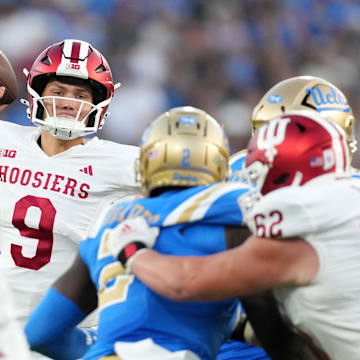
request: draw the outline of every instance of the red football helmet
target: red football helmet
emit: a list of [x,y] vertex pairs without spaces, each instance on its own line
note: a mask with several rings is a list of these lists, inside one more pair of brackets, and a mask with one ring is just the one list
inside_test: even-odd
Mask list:
[[339,176],[344,176],[350,168],[349,152],[344,131],[335,123],[325,119],[316,113],[305,111],[295,111],[286,113],[282,116],[271,120],[259,128],[249,142],[245,171],[248,179],[254,184],[263,195],[279,188],[292,185],[303,185],[312,179],[321,175],[333,173]]
[[[106,60],[99,51],[94,48],[87,42],[73,39],[68,39],[50,46],[41,53],[34,62],[29,72],[24,68],[24,72],[27,77],[28,102],[29,108],[28,113],[32,123],[42,126],[53,135],[59,138],[67,140],[94,133],[102,127],[108,106],[114,93],[114,89],[119,86],[114,84],[110,68]],[[79,112],[75,121],[58,117],[54,114],[50,115],[44,104],[42,93],[47,83],[53,79],[70,84],[81,85],[86,84],[90,86],[93,98],[93,104],[80,100],[71,100],[81,102],[80,110],[84,104],[90,105],[91,109],[83,119],[79,119]],[[45,97],[52,100],[54,109],[57,96]]]

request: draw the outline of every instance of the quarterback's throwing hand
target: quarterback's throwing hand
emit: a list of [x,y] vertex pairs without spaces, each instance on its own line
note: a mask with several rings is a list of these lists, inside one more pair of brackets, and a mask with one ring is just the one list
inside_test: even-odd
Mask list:
[[112,255],[121,262],[127,272],[130,272],[130,264],[134,257],[145,249],[153,247],[159,234],[159,227],[150,227],[145,219],[141,217],[135,217],[137,218],[128,219],[119,224],[113,229],[109,230],[108,237],[108,247]]

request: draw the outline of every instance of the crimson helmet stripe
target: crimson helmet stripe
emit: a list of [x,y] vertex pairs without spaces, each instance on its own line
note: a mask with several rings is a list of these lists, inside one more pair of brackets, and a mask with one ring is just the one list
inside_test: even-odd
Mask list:
[[76,42],[74,41],[72,45],[71,55],[71,59],[70,62],[74,63],[78,63],[78,59],[79,59],[81,43],[80,42]]
[[63,43],[63,54],[66,59],[71,59],[69,58],[80,60],[82,61],[85,60],[88,54],[89,50],[90,44],[84,41],[79,40],[65,39]]
[[349,154],[347,150],[347,146],[346,137],[341,130],[341,128],[339,131],[339,126],[333,122],[330,122],[330,124],[338,134],[340,139],[338,148],[341,148],[342,158],[343,162],[342,167],[345,172],[346,170],[347,164],[351,163],[350,162],[350,159]]
[[333,144],[333,148],[335,153],[336,161],[335,163],[336,167],[336,171],[346,170],[346,165],[348,162],[346,158],[347,154],[347,152],[345,149],[346,145],[344,145],[344,137],[339,129],[336,124],[330,121],[324,121],[320,123],[328,130],[332,137]]
[[88,72],[87,67],[90,44],[84,41],[68,39],[63,41],[63,55],[60,63],[57,69],[56,74],[60,76],[72,76],[81,78],[86,79],[88,78]]

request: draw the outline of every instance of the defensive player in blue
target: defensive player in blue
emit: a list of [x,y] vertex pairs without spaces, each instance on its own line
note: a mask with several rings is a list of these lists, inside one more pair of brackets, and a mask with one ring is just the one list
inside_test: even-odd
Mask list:
[[[345,132],[347,137],[347,141],[351,156],[356,150],[356,141],[354,135],[354,130],[355,120],[350,106],[345,96],[336,86],[324,79],[318,77],[308,76],[298,76],[289,78],[278,83],[268,90],[254,109],[252,115],[251,122],[253,133],[265,122],[271,119],[282,115],[285,111],[300,110],[304,110],[315,111],[323,116],[335,122],[342,127]],[[230,166],[231,170],[230,181],[238,181],[242,179],[241,171],[245,164],[246,150],[242,150],[230,156]],[[353,168],[353,172],[356,177],[360,177],[358,169]]]
[[[113,204],[98,215],[86,240],[81,243],[78,255],[73,265],[53,286],[29,319],[25,331],[32,349],[57,359],[77,359],[79,355],[75,348],[78,344],[73,329],[86,315],[98,306],[100,312],[97,339],[83,358],[87,360],[100,359],[173,359],[206,360],[215,359],[221,345],[229,336],[234,328],[239,303],[237,299],[206,303],[191,302],[187,303],[170,301],[157,295],[132,275],[127,274],[119,261],[113,257],[108,245],[111,238],[116,235],[117,225],[127,218],[135,218],[138,222],[144,221],[161,229],[156,249],[166,254],[203,256],[226,250],[226,240],[248,236],[248,231],[240,226],[243,222],[238,199],[250,190],[245,184],[224,182],[227,176],[229,154],[227,138],[219,124],[205,112],[191,107],[174,108],[156,119],[145,132],[142,140],[140,160],[137,169],[145,197],[131,202]],[[230,343],[226,343],[219,358],[225,360],[234,358],[252,360],[268,359],[263,350],[244,344],[242,355],[237,346],[235,351]],[[74,338],[74,350],[68,344],[66,350],[58,340],[59,334],[68,334]],[[138,250],[136,242],[125,249],[122,255],[126,257]],[[131,234],[131,227],[121,230]]]

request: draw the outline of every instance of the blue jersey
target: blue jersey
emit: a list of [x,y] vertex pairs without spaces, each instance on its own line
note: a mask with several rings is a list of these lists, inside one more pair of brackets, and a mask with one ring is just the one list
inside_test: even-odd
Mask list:
[[245,165],[247,150],[243,150],[241,151],[236,153],[232,155],[231,156],[229,161],[230,171],[229,181],[237,182],[241,180],[240,178],[241,172],[244,169]]
[[217,302],[206,303],[190,302],[177,302],[167,299],[156,294],[133,276],[125,274],[121,264],[112,257],[107,249],[106,230],[114,227],[121,221],[129,217],[142,216],[152,225],[162,227],[155,248],[160,253],[182,255],[209,255],[226,249],[224,225],[240,225],[243,220],[237,199],[248,191],[248,187],[238,183],[222,183],[179,191],[169,191],[156,198],[145,198],[130,202],[115,204],[107,212],[96,235],[80,243],[80,255],[89,268],[91,277],[98,290],[100,315],[97,341],[83,359],[96,359],[114,352],[114,343],[118,341],[136,341],[150,337],[158,344],[172,351],[187,349],[192,351],[202,359],[215,359],[221,344],[225,341],[232,331],[236,317],[237,300],[233,299]]
[[129,202],[123,202],[115,204],[111,207],[102,221],[106,225],[111,225],[115,226],[125,219],[140,216],[145,218],[150,226],[156,226],[165,227],[185,223],[192,223],[201,222],[202,224],[221,225],[241,225],[243,222],[243,215],[239,206],[238,199],[249,191],[251,188],[245,184],[224,182],[225,183],[217,183],[206,186],[195,187],[180,191],[169,191],[156,198],[143,198]]
[[217,360],[270,360],[270,359],[264,350],[248,344],[242,342],[231,340],[233,341],[227,341],[221,346],[220,351],[218,355]]

